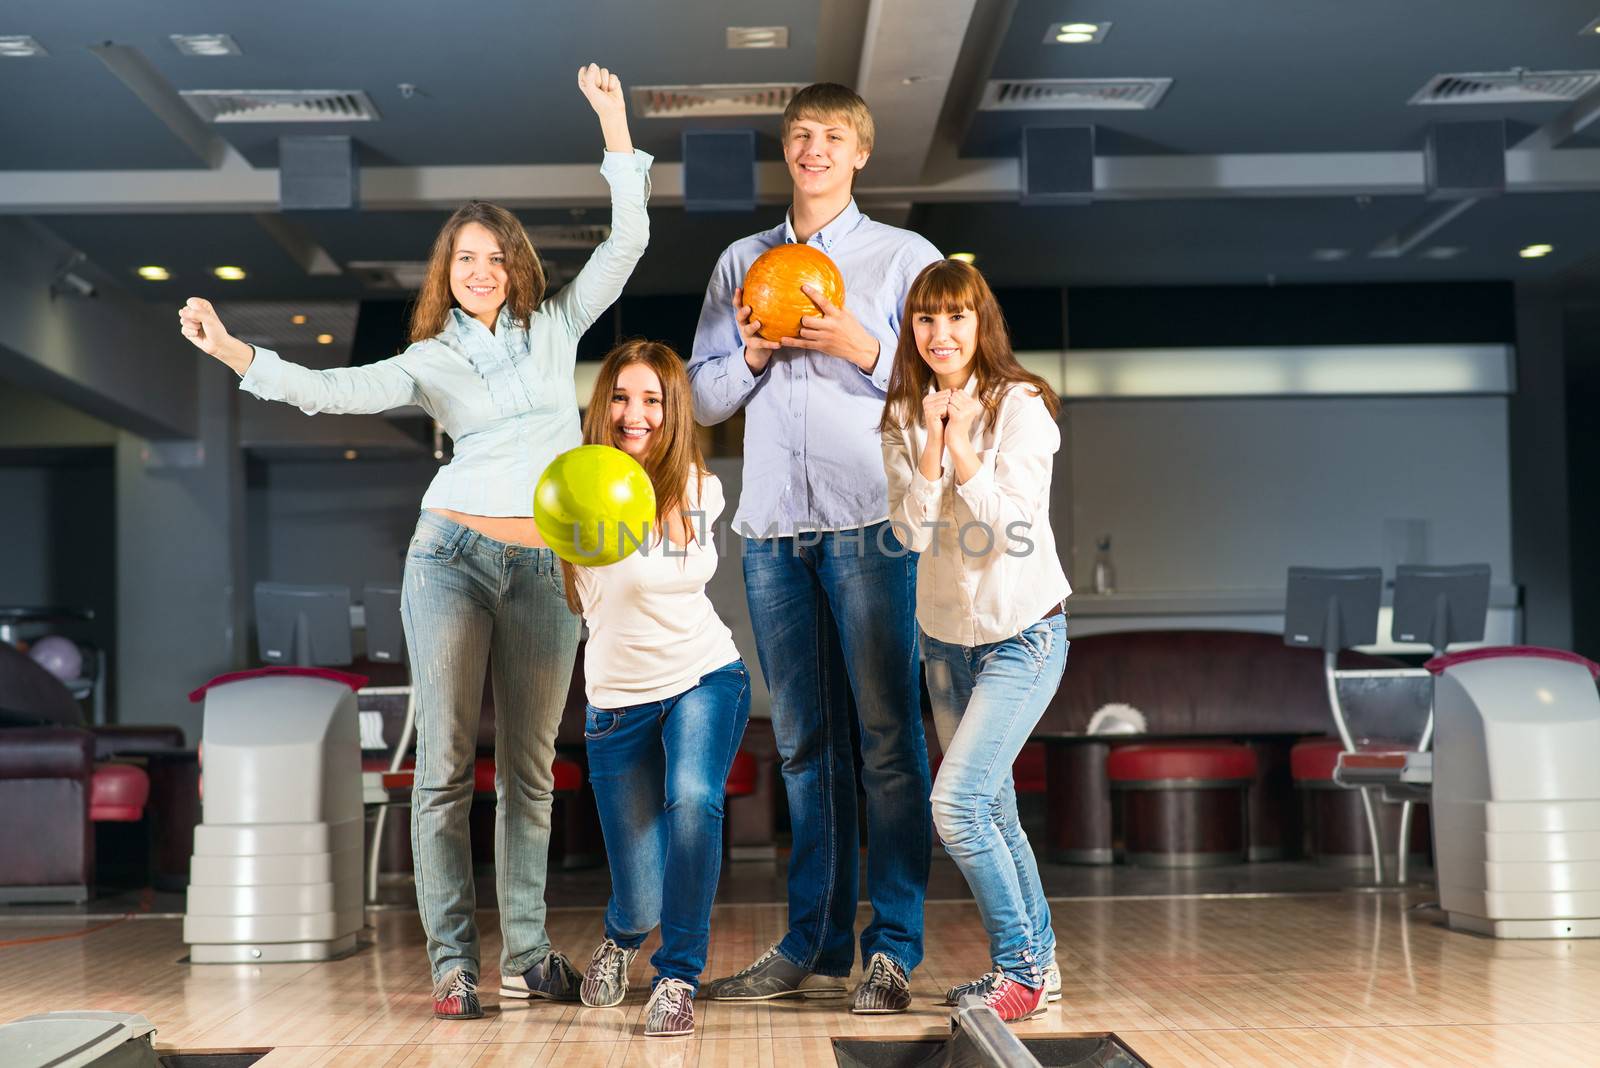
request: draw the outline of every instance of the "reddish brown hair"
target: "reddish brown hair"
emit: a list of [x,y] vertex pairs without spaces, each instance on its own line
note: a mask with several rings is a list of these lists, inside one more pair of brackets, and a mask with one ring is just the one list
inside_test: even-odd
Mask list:
[[[667,518],[685,506],[687,485],[692,472],[697,477],[695,498],[700,499],[706,466],[695,432],[691,388],[683,360],[669,344],[635,338],[613,347],[601,364],[583,422],[583,444],[597,444],[620,448],[621,440],[610,414],[610,404],[621,372],[633,364],[647,365],[661,382],[662,421],[648,452],[639,460],[653,486],[656,499],[655,530],[665,535]],[[568,606],[575,612],[582,610],[575,591],[573,564],[562,563]],[[690,537],[694,537],[694,524],[689,523]]]
[[518,326],[526,326],[542,300],[546,286],[546,275],[541,261],[520,221],[508,210],[487,202],[472,201],[457,210],[439,231],[429,255],[424,282],[418,293],[411,320],[410,341],[414,343],[437,335],[444,329],[450,311],[456,304],[450,285],[451,264],[460,230],[468,224],[476,223],[488,229],[497,240],[503,255],[507,278],[505,306]]
[[1012,384],[1028,385],[1042,398],[1053,418],[1059,411],[1059,399],[1048,381],[1022,367],[1013,355],[1009,332],[995,296],[983,276],[974,266],[959,260],[944,259],[928,265],[916,276],[908,290],[880,431],[922,423],[923,400],[933,380],[933,371],[921,357],[916,344],[914,322],[916,315],[971,311],[977,315],[977,348],[972,365],[977,384],[976,393],[984,408],[983,425],[991,428],[1003,397]]

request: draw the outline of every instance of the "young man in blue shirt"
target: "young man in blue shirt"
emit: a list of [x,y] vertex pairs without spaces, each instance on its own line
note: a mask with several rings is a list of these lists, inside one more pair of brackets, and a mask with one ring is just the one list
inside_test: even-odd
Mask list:
[[[743,485],[733,527],[741,534],[747,596],[783,768],[793,836],[788,878],[789,929],[781,941],[747,968],[705,988],[713,1001],[842,995],[854,960],[859,850],[851,731],[859,730],[868,827],[867,886],[874,916],[860,936],[864,975],[851,1009],[858,1013],[904,1012],[910,1005],[908,978],[923,956],[922,912],[930,854],[929,773],[919,696],[914,555],[904,549],[888,524],[887,490],[878,431],[906,293],[918,271],[941,256],[928,241],[908,231],[873,221],[859,211],[850,190],[873,147],[874,124],[864,101],[845,86],[817,83],[794,95],[783,116],[783,149],[793,184],[793,204],[782,224],[733,243],[718,260],[702,309],[689,367],[698,422],[709,426],[746,410]],[[807,243],[829,255],[843,274],[846,295],[843,308],[807,289],[819,313],[803,318],[799,337],[766,341],[740,287],[751,263],[767,249],[790,241]]]

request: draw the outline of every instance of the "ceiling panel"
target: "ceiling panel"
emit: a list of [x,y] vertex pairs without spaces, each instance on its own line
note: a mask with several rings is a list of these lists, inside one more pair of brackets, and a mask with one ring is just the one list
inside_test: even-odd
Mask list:
[[[1109,0],[1020,0],[990,78],[1171,77],[1175,83],[1157,108],[1148,112],[1075,112],[979,113],[965,137],[963,153],[978,156],[1015,155],[1022,123],[1094,122],[1106,130],[1099,149],[1107,154],[1384,151],[1420,148],[1427,123],[1435,120],[1502,117],[1537,126],[1558,114],[1564,105],[1409,107],[1405,103],[1434,73],[1600,68],[1600,35],[1580,36],[1578,31],[1600,11],[1593,0],[1542,0],[1524,5],[1492,0],[1344,0],[1339,3],[1286,3],[1281,0],[1192,0],[1180,3],[1114,3]],[[1046,28],[1054,22],[1105,19],[1113,23],[1102,44],[1069,46],[1044,43]]]
[[[1600,242],[1600,193],[1507,197],[1478,205],[1402,259],[1377,259],[1366,254],[1386,237],[1439,206],[1411,197],[1374,198],[1364,206],[1352,198],[1227,201],[1108,202],[1073,208],[1030,208],[1009,204],[927,206],[918,210],[913,223],[945,252],[972,251],[991,282],[1001,286],[1048,284],[1192,284],[1450,280],[1455,279],[1554,279],[1581,262]],[[1535,241],[1555,244],[1555,253],[1541,260],[1521,260],[1516,250]],[[1440,245],[1462,250],[1451,260],[1432,260],[1421,253]],[[1312,258],[1318,249],[1344,249],[1349,256],[1333,263]]]
[[[542,163],[598,161],[602,144],[595,118],[576,87],[576,67],[590,59],[612,67],[627,85],[810,80],[815,68],[819,0],[750,0],[737,4],[641,4],[618,0],[552,5],[513,0],[479,0],[466,21],[459,6],[414,0],[368,3],[286,2],[202,7],[177,0],[128,0],[92,6],[35,0],[7,0],[1,33],[32,35],[52,53],[39,59],[0,60],[0,89],[8,101],[27,99],[27,108],[0,108],[0,135],[7,146],[4,168],[26,159],[28,169],[184,167],[197,162],[86,49],[105,40],[138,48],[176,89],[363,89],[383,116],[378,122],[215,126],[255,166],[275,166],[277,136],[307,133],[349,133],[359,141],[364,162],[375,165]],[[784,50],[728,50],[724,38],[728,25],[785,25],[790,45]],[[167,38],[171,33],[228,33],[243,50],[238,57],[190,57],[179,54]],[[682,123],[676,120],[635,121],[641,147],[676,159]],[[419,90],[408,99],[398,87],[404,82]],[[775,136],[776,120],[755,124]]]

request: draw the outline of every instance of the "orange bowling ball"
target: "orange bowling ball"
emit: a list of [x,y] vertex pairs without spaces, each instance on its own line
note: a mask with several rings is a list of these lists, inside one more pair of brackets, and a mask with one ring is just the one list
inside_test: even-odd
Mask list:
[[799,337],[801,316],[819,314],[819,309],[799,287],[806,284],[816,286],[827,300],[840,307],[844,306],[845,292],[842,276],[838,268],[826,254],[808,244],[784,243],[770,249],[757,258],[747,271],[743,286],[743,302],[752,308],[753,318],[759,322],[759,336],[774,342],[786,337]]

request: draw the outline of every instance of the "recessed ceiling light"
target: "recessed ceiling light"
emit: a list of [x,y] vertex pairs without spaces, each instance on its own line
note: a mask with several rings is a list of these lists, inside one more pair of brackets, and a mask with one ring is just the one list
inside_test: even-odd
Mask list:
[[169,39],[180,54],[198,57],[215,57],[242,54],[238,44],[227,34],[170,34]]
[[953,252],[947,258],[970,264],[975,263],[976,258],[976,254],[971,252]]
[[307,316],[303,314],[296,314],[291,317],[291,323],[295,325],[303,325],[307,323]]
[[1079,22],[1054,23],[1049,26],[1044,39],[1044,43],[1075,44],[1098,43],[1104,39],[1112,24],[1108,22]]
[[1320,248],[1312,251],[1311,256],[1314,261],[1323,262],[1335,262],[1345,260],[1349,255],[1349,250],[1344,248]]
[[324,333],[317,335],[316,340],[318,344],[327,345],[333,343],[334,339],[333,335],[328,333]]
[[137,274],[143,279],[149,281],[166,281],[170,279],[170,273],[166,268],[156,265],[147,265],[137,268]]
[[358,451],[353,449],[346,449],[343,454],[343,458],[348,461],[352,461],[358,459]]
[[227,281],[236,281],[246,279],[246,273],[241,267],[235,266],[219,266],[213,269],[213,274],[219,279]]
[[1600,18],[1597,18],[1587,25],[1580,31],[1580,35],[1585,36],[1600,34]]
[[788,26],[750,26],[748,27],[727,27],[725,39],[727,49],[786,49],[788,45]]
[[1549,244],[1542,244],[1531,244],[1523,248],[1519,252],[1519,256],[1528,259],[1532,259],[1541,258],[1549,254],[1553,251],[1553,246]]
[[21,35],[0,36],[0,58],[17,58],[45,56],[49,54],[43,46],[35,39],[30,36]]
[[1424,258],[1434,260],[1447,260],[1455,258],[1463,252],[1464,248],[1460,246],[1434,246],[1424,250],[1421,254]]

